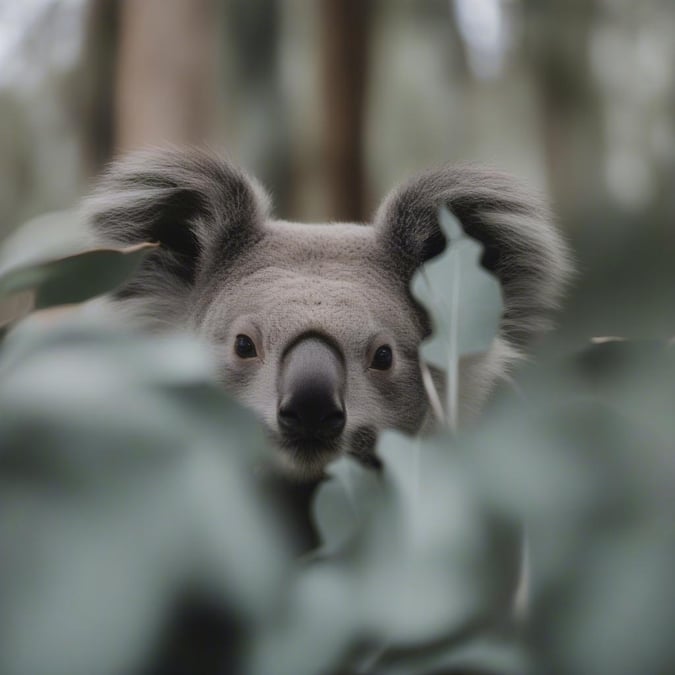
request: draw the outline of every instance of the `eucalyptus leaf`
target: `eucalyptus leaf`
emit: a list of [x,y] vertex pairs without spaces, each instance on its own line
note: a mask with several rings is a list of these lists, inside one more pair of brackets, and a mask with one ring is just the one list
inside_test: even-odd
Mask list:
[[[314,512],[323,547],[290,587],[290,606],[287,616],[258,643],[253,653],[254,673],[310,673],[342,671],[379,672],[391,654],[418,649],[420,669],[436,652],[433,646],[454,635],[474,638],[477,627],[487,630],[510,616],[510,603],[518,568],[518,545],[513,531],[494,519],[474,496],[470,479],[457,455],[450,452],[453,440],[449,434],[426,439],[411,438],[389,431],[379,439],[378,452],[385,467],[378,477],[344,458],[328,469],[332,478],[318,488]],[[453,648],[464,649],[466,640],[460,636]],[[404,672],[417,673],[417,665]],[[315,647],[308,654],[306,644]]]
[[526,523],[531,574],[530,580],[532,641],[538,658],[538,672],[617,674],[670,672],[675,661],[671,629],[674,619],[675,528],[672,517],[672,497],[675,492],[675,426],[675,354],[662,343],[606,342],[587,348],[576,358],[542,360],[522,374],[520,397],[503,396],[479,431],[471,435],[467,448],[485,499],[498,511],[512,514]]
[[[429,312],[432,323],[432,335],[421,344],[420,353],[423,361],[445,372],[447,392],[430,392],[430,398],[446,402],[448,418],[452,427],[456,426],[458,401],[459,369],[460,358],[467,354],[486,351],[497,335],[502,312],[502,299],[500,286],[496,278],[481,266],[482,247],[477,241],[465,234],[458,221],[444,206],[439,211],[439,223],[447,242],[445,252],[426,262],[414,276],[411,285],[413,295]],[[428,381],[427,390],[431,389]]]
[[[25,322],[10,334],[0,359],[0,580],[3,600],[0,604],[0,671],[6,675],[140,672],[153,661],[159,642],[185,596],[204,597],[235,623],[222,629],[244,631],[265,621],[279,603],[291,556],[281,534],[282,530],[263,495],[254,488],[253,465],[264,457],[265,437],[258,423],[211,382],[208,350],[185,336],[149,340],[104,326],[72,320],[49,325]],[[201,649],[226,650],[228,633],[221,634],[216,644]]]
[[407,675],[411,673],[418,675],[437,675],[441,673],[479,673],[483,675],[534,675],[533,667],[522,638],[509,631],[502,635],[498,630],[491,633],[468,636],[457,644],[453,641],[436,645],[429,645],[421,649],[403,650],[385,655],[375,672],[381,672],[387,675]]
[[106,248],[93,249],[64,257],[26,265],[6,270],[0,277],[0,325],[4,325],[26,314],[26,305],[18,306],[15,299],[16,294],[30,292],[32,296],[31,309],[43,309],[56,306],[80,303],[113,290],[119,286],[136,271],[144,257],[158,245],[150,243],[144,243],[120,249]]
[[506,529],[487,512],[473,489],[473,481],[453,448],[458,443],[447,433],[425,439],[411,439],[393,432],[386,432],[377,447],[385,467],[383,478],[389,498],[380,502],[369,525],[371,533],[363,539],[363,563],[370,572],[364,605],[371,614],[374,629],[377,624],[384,634],[399,644],[431,640],[479,620],[502,615],[508,605],[518,572],[519,558],[517,540],[512,529]]
[[358,535],[362,524],[382,488],[381,481],[376,473],[363,467],[351,458],[345,457],[333,463],[328,470],[329,478],[319,489],[313,503],[313,516],[322,544],[319,555],[335,554],[345,550]]
[[430,313],[433,326],[433,336],[422,344],[422,354],[427,361],[440,368],[446,368],[450,354],[455,353],[459,356],[488,349],[497,333],[502,311],[501,291],[498,280],[481,265],[480,260],[484,250],[481,244],[464,233],[457,220],[445,206],[439,210],[439,223],[448,243],[443,253],[425,263],[413,279],[412,286],[413,295],[421,302]]
[[94,244],[94,238],[85,216],[81,208],[76,207],[68,209],[48,212],[37,216],[25,222],[0,241],[0,276],[10,269],[81,252]]

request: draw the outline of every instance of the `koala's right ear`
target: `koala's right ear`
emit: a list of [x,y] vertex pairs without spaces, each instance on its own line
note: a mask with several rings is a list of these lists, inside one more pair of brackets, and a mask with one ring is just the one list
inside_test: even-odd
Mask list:
[[538,197],[525,190],[510,176],[493,170],[469,166],[447,166],[421,173],[401,185],[387,196],[376,213],[374,223],[383,246],[406,285],[422,263],[438,254],[445,248],[446,242],[438,223],[438,208],[443,204],[452,211],[467,234],[481,243],[485,249],[480,263],[497,276],[502,286],[504,305],[501,334],[514,348],[521,348],[550,326],[550,313],[557,308],[562,293],[574,270],[568,247],[554,225],[548,208]]
[[114,162],[102,177],[92,196],[85,203],[85,216],[100,244],[129,245],[142,242],[159,242],[159,248],[147,257],[139,274],[121,293],[124,297],[157,294],[163,289],[193,286],[201,273],[208,273],[214,264],[221,266],[237,256],[260,236],[261,225],[269,214],[269,198],[258,183],[239,169],[205,151],[172,149],[143,151]]

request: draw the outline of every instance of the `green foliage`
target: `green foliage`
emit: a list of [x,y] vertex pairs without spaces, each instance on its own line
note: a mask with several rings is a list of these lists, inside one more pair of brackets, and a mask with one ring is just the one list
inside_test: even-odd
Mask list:
[[[216,386],[208,353],[189,336],[139,336],[66,313],[48,323],[40,314],[13,327],[0,346],[0,670],[5,675],[205,672],[268,674],[371,673],[395,675],[559,673],[565,675],[671,673],[675,659],[671,635],[675,612],[675,525],[671,514],[675,482],[675,358],[665,343],[611,342],[585,347],[574,355],[544,354],[521,375],[519,392],[503,391],[477,428],[457,433],[446,427],[427,439],[384,433],[377,447],[385,468],[376,474],[345,458],[334,463],[311,505],[321,544],[299,559],[275,501],[260,488],[271,454],[259,424]],[[493,279],[477,267],[478,247],[448,230],[451,247],[425,271],[429,285],[416,281],[415,291],[432,312],[437,333],[423,354],[451,371],[466,346],[486,346],[493,333],[498,310]],[[74,301],[60,281],[71,274],[70,262],[55,261],[17,279],[53,302]],[[107,256],[77,263],[84,298],[97,292],[87,269],[119,283],[135,259]],[[187,602],[209,608],[211,630],[175,622]],[[446,279],[461,283],[462,295],[453,302],[439,296]],[[526,606],[519,600],[523,541],[527,552]],[[471,312],[461,312],[464,339],[453,321],[469,296]],[[473,328],[467,323],[475,308],[485,309]]]
[[466,235],[460,224],[445,206],[439,210],[439,224],[449,244],[443,254],[429,261],[417,272],[412,284],[413,295],[431,312],[433,321],[433,335],[422,345],[421,352],[426,361],[440,368],[447,368],[449,355],[454,353],[458,356],[487,350],[498,330],[502,308],[501,292],[498,280],[479,265],[484,250],[477,241]]
[[[414,296],[429,310],[433,324],[433,333],[422,345],[420,350],[423,370],[428,363],[447,373],[445,393],[436,391],[427,369],[425,380],[429,397],[438,417],[453,429],[457,427],[458,413],[459,361],[466,354],[486,351],[498,331],[502,308],[501,290],[497,279],[480,266],[483,247],[466,234],[454,216],[443,206],[439,211],[439,223],[448,244],[444,253],[422,266],[413,279],[411,287]],[[441,401],[445,401],[444,410]]]
[[259,459],[265,438],[248,414],[228,399],[211,382],[208,358],[190,339],[178,337],[144,339],[75,321],[48,328],[34,321],[19,327],[7,337],[0,369],[0,539],[3,543],[0,570],[4,590],[0,616],[0,673],[133,673],[148,657],[160,635],[170,609],[186,591],[206,596],[235,612],[241,622],[254,624],[266,617],[281,589],[291,559],[277,525],[253,487],[251,464]]
[[[56,306],[80,303],[115,289],[135,271],[146,254],[156,246],[150,242],[124,249],[95,249],[51,260],[26,264],[6,270],[0,277],[0,327],[19,318],[31,309],[44,309]],[[23,294],[28,302],[16,304],[11,301],[17,294]]]

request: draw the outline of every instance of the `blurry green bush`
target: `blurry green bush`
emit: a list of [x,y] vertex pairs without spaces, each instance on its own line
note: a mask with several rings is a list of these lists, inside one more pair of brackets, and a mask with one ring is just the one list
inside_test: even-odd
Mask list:
[[[675,569],[675,358],[666,343],[610,342],[592,345],[571,358],[545,353],[524,372],[518,392],[502,391],[476,430],[452,431],[452,377],[442,429],[427,439],[385,433],[377,446],[385,468],[376,474],[345,458],[333,464],[311,507],[322,545],[298,560],[293,553],[291,530],[258,480],[268,460],[265,436],[259,425],[216,386],[206,350],[187,336],[141,336],[71,313],[37,313],[13,326],[0,346],[0,668],[2,675],[77,675],[125,673],[251,673],[255,675],[333,673],[435,674],[440,673],[607,675],[661,674],[674,671]],[[500,307],[495,283],[478,266],[479,249],[445,223],[452,245],[414,287],[434,315],[435,335],[421,353],[453,372],[462,349],[488,340]],[[143,249],[129,255],[93,252],[8,273],[0,279],[0,304],[22,290],[40,308],[78,301],[111,289],[132,271]],[[470,322],[460,303],[465,289],[481,315]],[[437,291],[450,281],[462,291],[450,302]]]

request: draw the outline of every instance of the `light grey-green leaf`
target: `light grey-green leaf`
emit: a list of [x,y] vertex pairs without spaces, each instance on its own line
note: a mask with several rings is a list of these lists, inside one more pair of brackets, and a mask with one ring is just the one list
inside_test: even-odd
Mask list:
[[256,421],[205,378],[208,355],[204,348],[185,337],[143,338],[86,323],[46,325],[28,322],[12,333],[0,359],[0,625],[0,670],[3,674],[48,673],[55,675],[137,672],[151,655],[174,607],[188,593],[198,593],[249,625],[262,623],[278,604],[291,561],[277,524],[253,484],[252,464],[264,451],[265,437]]
[[497,333],[502,310],[501,292],[498,280],[480,265],[483,248],[479,243],[464,233],[454,216],[444,206],[439,213],[439,222],[448,242],[446,250],[440,255],[425,263],[413,279],[412,286],[413,295],[430,311],[434,332],[432,338],[424,342],[421,354],[431,363],[440,368],[446,368],[449,354],[453,350],[460,356],[467,353],[486,351]]
[[[481,266],[482,246],[463,232],[458,220],[443,206],[439,211],[439,223],[448,243],[445,252],[422,265],[413,278],[411,288],[413,294],[430,313],[433,331],[432,335],[422,343],[420,350],[425,387],[436,416],[452,428],[456,428],[459,414],[459,362],[463,355],[487,350],[498,333],[502,310],[501,290],[497,279]],[[427,363],[445,372],[445,392],[438,391],[427,367]]]
[[80,303],[115,289],[134,273],[147,253],[156,247],[156,244],[144,243],[121,249],[102,248],[93,249],[76,254],[6,270],[0,278],[0,326],[18,318],[26,312],[24,307],[16,307],[13,298],[16,294],[29,292],[33,294],[33,309],[41,309],[61,305]]

